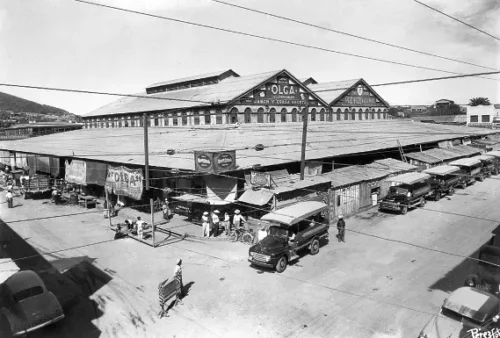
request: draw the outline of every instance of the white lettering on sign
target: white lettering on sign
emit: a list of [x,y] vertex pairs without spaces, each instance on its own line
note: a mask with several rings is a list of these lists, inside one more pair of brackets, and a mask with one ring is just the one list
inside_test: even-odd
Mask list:
[[277,95],[295,95],[297,92],[294,87],[295,86],[290,85],[276,84],[272,84],[270,88],[272,94]]
[[480,329],[476,328],[466,331],[469,332],[471,334],[471,338],[500,338],[500,329],[496,328],[489,331],[481,332],[480,333]]

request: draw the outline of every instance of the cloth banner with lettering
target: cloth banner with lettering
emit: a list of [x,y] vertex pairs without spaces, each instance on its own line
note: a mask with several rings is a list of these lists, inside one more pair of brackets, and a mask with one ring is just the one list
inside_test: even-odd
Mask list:
[[66,182],[71,183],[82,185],[86,185],[86,162],[79,160],[72,160],[70,164],[66,159],[65,166],[65,178]]
[[115,167],[113,166],[108,166],[108,174],[107,174],[105,186],[108,192],[113,193],[117,195],[121,195],[130,197],[136,200],[140,200],[143,192],[143,185],[144,179],[142,169],[130,169],[124,166]]

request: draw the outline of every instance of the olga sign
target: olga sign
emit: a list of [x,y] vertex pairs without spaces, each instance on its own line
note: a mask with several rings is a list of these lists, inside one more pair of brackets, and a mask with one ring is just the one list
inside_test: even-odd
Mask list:
[[124,166],[115,167],[113,166],[108,166],[108,171],[105,184],[107,190],[117,195],[121,195],[130,197],[136,200],[140,200],[143,192],[143,183],[144,179],[143,174],[141,169],[130,169]]
[[195,151],[194,154],[195,166],[195,170],[205,172],[215,173],[234,170],[236,169],[236,156],[235,151],[223,151],[219,152],[201,151]]

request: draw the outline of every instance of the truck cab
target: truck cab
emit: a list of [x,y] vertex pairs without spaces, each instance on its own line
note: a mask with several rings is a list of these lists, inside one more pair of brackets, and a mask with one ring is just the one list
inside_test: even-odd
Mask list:
[[428,180],[431,186],[431,191],[430,196],[432,196],[436,201],[440,200],[442,196],[447,195],[453,195],[455,191],[455,188],[459,181],[457,174],[460,170],[458,167],[446,165],[442,165],[434,167],[424,170],[423,172],[428,174],[432,177]]
[[249,251],[248,261],[254,265],[276,269],[277,272],[282,273],[286,268],[289,262],[297,258],[297,251],[305,249],[309,249],[311,254],[315,255],[319,252],[320,244],[320,240],[328,237],[328,228],[329,230],[328,218],[324,218],[322,215],[328,208],[326,204],[315,201],[306,201],[297,203],[264,215],[260,220],[269,224],[269,228],[267,236],[261,241],[250,248]]
[[406,214],[409,208],[420,206],[424,206],[426,202],[426,197],[431,191],[431,186],[428,181],[430,178],[430,174],[413,172],[400,175],[387,179],[397,185],[389,187],[389,193],[381,202],[379,206],[379,210],[399,211],[402,214]]
[[494,170],[493,170],[492,174],[494,175],[498,175],[500,172],[500,151],[496,150],[488,152],[485,155],[493,157]]
[[486,177],[491,177],[494,172],[495,172],[496,168],[495,164],[494,163],[495,159],[493,156],[485,155],[478,155],[471,158],[480,160],[482,166],[481,170],[483,175]]
[[483,181],[485,176],[482,171],[482,165],[480,160],[472,158],[463,158],[449,163],[449,165],[455,166],[460,168],[460,171],[457,172],[457,176],[459,177],[459,182],[458,184],[464,188],[475,183],[476,180]]

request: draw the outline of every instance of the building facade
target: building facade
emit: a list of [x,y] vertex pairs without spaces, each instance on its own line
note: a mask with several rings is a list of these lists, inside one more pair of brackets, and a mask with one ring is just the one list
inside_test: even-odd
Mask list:
[[492,128],[500,123],[500,104],[495,104],[486,106],[485,105],[473,106],[468,107],[467,112],[467,126],[474,127],[481,127]]

